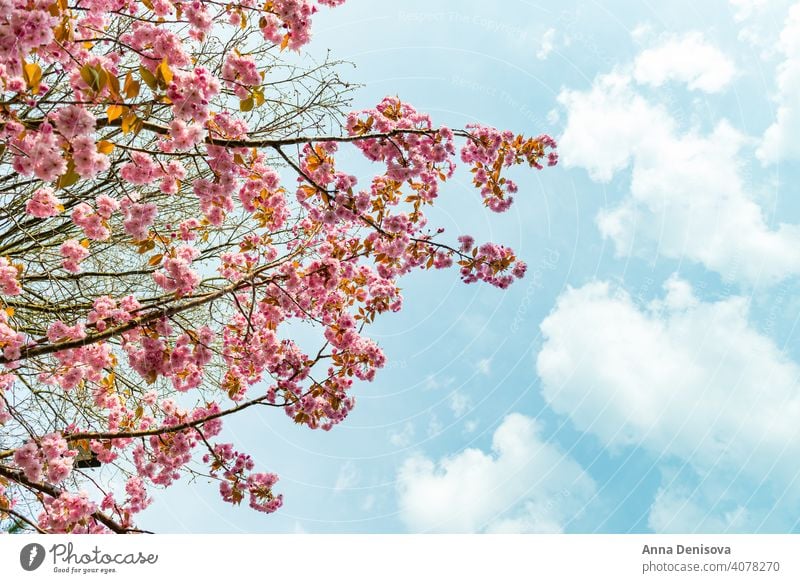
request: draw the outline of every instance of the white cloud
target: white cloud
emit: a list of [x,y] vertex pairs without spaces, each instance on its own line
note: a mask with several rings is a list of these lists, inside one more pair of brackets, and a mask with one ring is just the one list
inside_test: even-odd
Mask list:
[[565,165],[586,168],[594,181],[609,181],[619,171],[632,166],[630,194],[616,206],[600,213],[596,220],[603,235],[613,240],[618,255],[638,254],[649,246],[665,257],[690,259],[728,278],[751,283],[771,283],[800,272],[800,229],[797,225],[781,224],[771,230],[766,223],[761,208],[754,200],[743,179],[743,148],[748,140],[724,119],[708,134],[693,130],[681,132],[675,120],[663,106],[647,100],[633,88],[631,78],[623,71],[597,77],[589,91],[563,91],[559,98],[568,115],[567,125],[560,141],[560,151]]
[[357,485],[360,479],[360,474],[354,462],[350,461],[347,461],[340,467],[334,487],[334,492],[339,492],[350,489]]
[[477,371],[481,374],[488,376],[491,372],[491,366],[492,358],[485,358],[479,360],[476,365]]
[[401,429],[389,432],[389,440],[391,444],[397,447],[407,447],[412,442],[415,432],[414,424],[410,421],[405,423]]
[[540,427],[535,420],[520,414],[509,414],[494,433],[491,453],[471,448],[436,462],[419,454],[404,461],[398,474],[399,505],[401,517],[411,531],[440,532],[560,532],[565,524],[579,511],[594,492],[594,483],[581,467],[556,446],[543,440]]
[[763,61],[775,55],[776,44],[775,39],[780,34],[781,24],[786,18],[786,12],[792,0],[728,0],[734,11],[734,18],[740,26],[738,38],[759,51],[759,55]]
[[778,94],[777,99],[778,108],[775,121],[764,133],[763,140],[757,152],[759,159],[766,163],[779,161],[783,159],[800,159],[800,104],[797,99],[800,92],[800,2],[791,8],[778,44],[779,49],[785,60],[778,66],[777,77]]
[[450,377],[442,378],[438,376],[433,374],[429,374],[426,378],[423,385],[426,390],[435,390],[449,386],[455,382],[455,377]]
[[636,25],[631,32],[632,39],[638,43],[642,43],[647,39],[653,34],[653,26],[648,22],[644,22]]
[[437,415],[434,413],[430,416],[427,430],[427,434],[429,438],[434,437],[440,434],[443,430],[443,425],[439,420]]
[[654,531],[660,533],[671,533],[702,532],[715,533],[738,532],[752,532],[760,526],[747,508],[739,504],[724,504],[720,510],[713,510],[720,500],[708,498],[700,491],[678,486],[674,488],[659,488],[648,517],[648,526]]
[[459,391],[453,391],[449,396],[448,404],[455,417],[462,417],[472,406],[472,399],[466,394]]
[[733,78],[736,72],[733,62],[717,48],[707,42],[700,33],[692,32],[679,37],[673,36],[664,40],[657,46],[644,50],[637,58],[634,65],[634,77],[638,83],[659,87],[670,80],[685,83],[690,90],[698,90],[708,93],[716,93],[727,87]]
[[[729,529],[744,528],[747,510],[730,506],[732,500],[746,500],[766,483],[762,492],[797,510],[800,490],[796,461],[800,451],[800,366],[786,357],[773,341],[749,325],[747,298],[731,297],[715,302],[698,301],[687,282],[674,278],[668,280],[664,297],[646,306],[638,306],[627,293],[601,281],[562,293],[555,308],[541,325],[545,341],[536,361],[544,398],[554,410],[568,416],[578,429],[593,434],[613,451],[637,445],[657,456],[659,465],[681,461],[700,481],[699,487],[687,490],[684,480],[675,480],[659,494],[649,519],[654,528],[666,530],[712,530],[724,520]],[[698,525],[698,511],[715,508],[706,512]],[[721,499],[728,503],[714,508]]]
[[545,61],[554,49],[554,43],[556,31],[554,28],[549,28],[542,35],[539,49],[536,54],[537,59]]
[[769,0],[729,0],[730,4],[736,9],[735,14],[736,21],[743,21],[749,19],[768,5]]

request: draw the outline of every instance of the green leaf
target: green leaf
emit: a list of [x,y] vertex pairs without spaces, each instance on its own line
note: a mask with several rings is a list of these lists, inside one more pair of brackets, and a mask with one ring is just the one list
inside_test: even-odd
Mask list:
[[81,177],[76,173],[73,160],[70,158],[68,161],[66,173],[59,177],[56,183],[56,187],[60,189],[66,188],[76,183]]
[[155,76],[149,70],[142,66],[140,66],[139,71],[141,77],[151,90],[155,90],[158,84]]
[[244,112],[250,112],[254,107],[254,99],[251,97],[249,97],[240,101],[240,110]]

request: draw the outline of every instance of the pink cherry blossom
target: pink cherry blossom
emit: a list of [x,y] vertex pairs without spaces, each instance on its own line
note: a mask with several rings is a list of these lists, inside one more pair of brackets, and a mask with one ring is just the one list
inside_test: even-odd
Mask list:
[[69,239],[60,246],[60,252],[63,258],[62,263],[63,268],[72,273],[80,273],[80,263],[90,254],[88,249],[80,244],[76,239]]
[[31,198],[26,204],[26,212],[32,216],[39,218],[45,218],[59,214],[63,209],[61,202],[55,195],[51,188],[44,187],[36,190]]

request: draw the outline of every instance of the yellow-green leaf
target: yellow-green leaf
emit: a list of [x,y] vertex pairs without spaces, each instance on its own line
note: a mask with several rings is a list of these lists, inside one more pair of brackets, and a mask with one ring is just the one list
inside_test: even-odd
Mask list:
[[112,73],[108,73],[108,83],[110,91],[112,95],[119,99],[121,94],[119,94],[120,88],[119,79],[114,75]]
[[149,70],[142,66],[139,69],[140,75],[144,81],[152,91],[157,88],[157,81],[155,76]]
[[42,71],[39,65],[35,63],[28,63],[23,66],[23,76],[28,88],[29,88],[37,92],[42,78]]
[[255,103],[255,107],[259,107],[265,103],[265,98],[264,94],[263,89],[259,88],[253,91],[253,96]]
[[108,106],[106,114],[109,122],[111,122],[120,117],[125,113],[125,107],[121,105],[117,104],[112,105]]
[[93,91],[98,92],[103,88],[107,79],[107,75],[101,66],[97,68],[87,64],[82,67],[80,71],[81,76],[84,81]]
[[240,101],[240,110],[246,112],[251,111],[254,107],[254,99],[251,97],[249,97]]
[[128,72],[126,76],[125,81],[123,88],[126,96],[129,100],[137,97],[139,93],[140,89],[140,83],[132,78],[134,77],[131,72]]
[[138,119],[136,115],[133,111],[129,111],[122,119],[121,126],[123,133],[128,133],[131,131],[135,130],[135,126]]
[[97,143],[97,152],[104,154],[110,154],[113,150],[115,146],[111,141],[102,140]]
[[156,70],[158,79],[162,84],[166,88],[170,84],[173,78],[173,73],[170,68],[166,59],[166,57],[159,65]]
[[68,161],[67,169],[66,173],[59,177],[56,183],[56,188],[66,188],[76,183],[81,177],[75,172],[74,163],[71,158]]

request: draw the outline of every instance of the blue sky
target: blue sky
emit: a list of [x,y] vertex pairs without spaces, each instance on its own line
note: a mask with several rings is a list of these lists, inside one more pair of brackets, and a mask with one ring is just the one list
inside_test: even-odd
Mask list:
[[358,403],[348,420],[328,434],[295,427],[280,412],[252,410],[228,425],[227,433],[265,469],[279,472],[286,505],[270,517],[219,502],[213,485],[197,482],[159,494],[141,524],[165,532],[797,532],[800,488],[796,462],[800,448],[800,352],[797,345],[800,206],[795,195],[800,142],[800,4],[779,0],[675,1],[656,6],[628,1],[543,3],[458,1],[389,3],[349,0],[343,7],[318,13],[310,52],[350,60],[358,66],[342,73],[363,86],[355,96],[356,108],[374,106],[385,94],[397,95],[453,128],[475,121],[534,135],[547,131],[560,140],[561,165],[541,173],[515,172],[521,191],[513,208],[502,216],[485,211],[463,172],[447,186],[431,219],[454,237],[464,232],[513,246],[530,265],[529,275],[506,292],[458,282],[457,272],[415,273],[404,282],[405,310],[378,321],[372,331],[390,361],[374,383],[355,387]]

